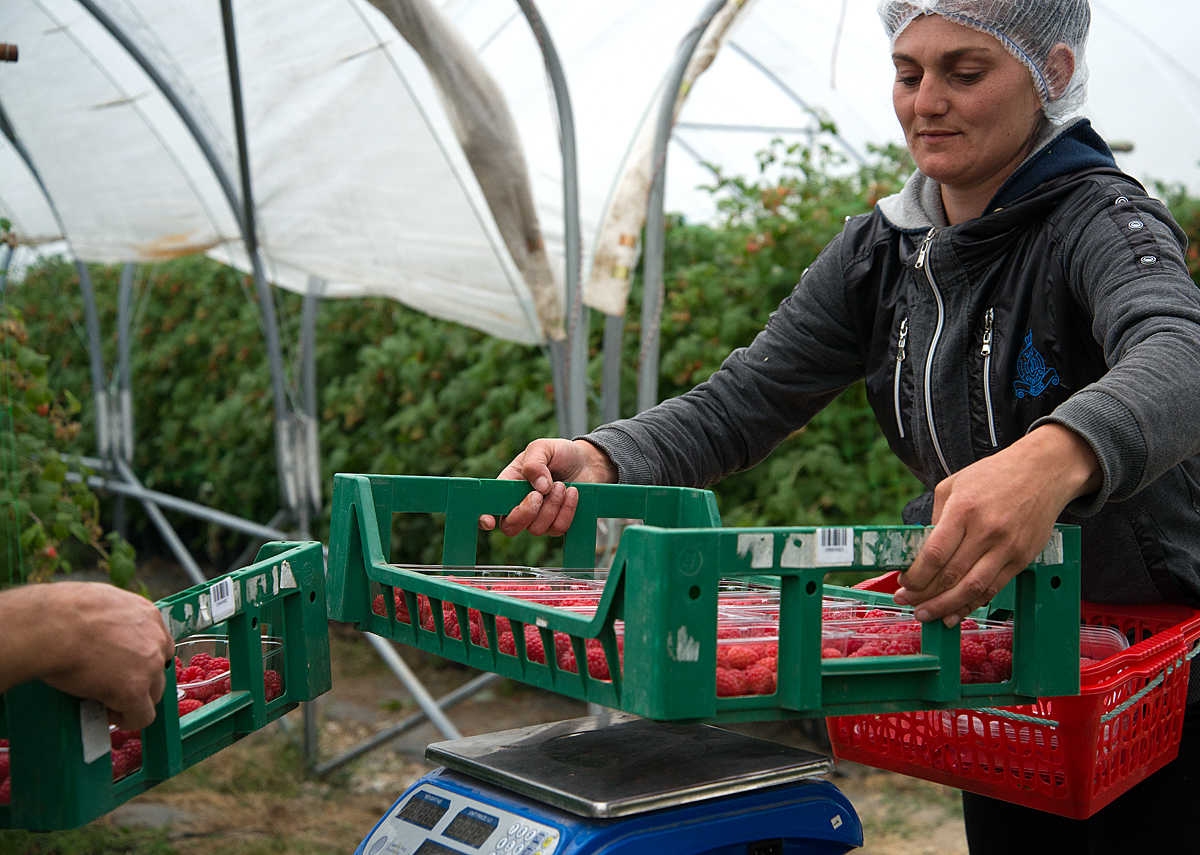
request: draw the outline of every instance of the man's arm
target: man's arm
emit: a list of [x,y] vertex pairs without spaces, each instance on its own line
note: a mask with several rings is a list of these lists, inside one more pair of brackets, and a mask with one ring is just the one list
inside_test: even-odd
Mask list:
[[138,730],[154,720],[154,705],[161,699],[165,683],[165,668],[173,662],[174,643],[154,605],[144,598],[104,583],[61,582],[50,584],[32,584],[0,592],[0,691],[35,678],[69,694],[100,701],[109,709],[111,722],[127,730]]

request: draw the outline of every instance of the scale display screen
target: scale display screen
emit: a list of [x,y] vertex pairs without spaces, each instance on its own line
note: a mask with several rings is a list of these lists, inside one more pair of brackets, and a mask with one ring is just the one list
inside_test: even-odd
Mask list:
[[446,837],[456,840],[474,848],[478,848],[483,845],[496,829],[499,821],[497,817],[491,815],[472,808],[465,808],[457,814],[442,833]]
[[422,790],[415,793],[406,803],[397,814],[399,818],[428,830],[433,828],[447,811],[450,805],[450,801]]
[[420,846],[413,855],[462,855],[457,851],[445,846],[433,840],[427,839]]

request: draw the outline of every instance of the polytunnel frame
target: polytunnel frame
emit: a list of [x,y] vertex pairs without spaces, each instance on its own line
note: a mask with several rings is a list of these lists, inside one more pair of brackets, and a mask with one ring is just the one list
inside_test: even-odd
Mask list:
[[[85,478],[89,486],[115,493],[114,521],[124,519],[124,498],[139,500],[166,543],[194,582],[202,584],[208,581],[162,511],[163,507],[262,539],[290,539],[291,535],[275,526],[288,517],[298,522],[300,539],[309,539],[309,510],[320,510],[321,497],[316,424],[315,331],[317,303],[323,282],[311,276],[303,302],[300,353],[303,413],[290,410],[273,295],[259,255],[232,0],[220,0],[241,188],[240,196],[209,139],[163,74],[113,18],[92,0],[77,1],[109,33],[150,79],[188,131],[212,171],[234,215],[247,252],[261,306],[273,395],[277,464],[283,508],[266,526],[206,506],[144,487],[133,470],[132,385],[129,370],[129,332],[134,264],[124,265],[118,290],[117,402],[110,402],[105,378],[98,312],[87,263],[76,260],[85,315],[96,424],[97,458],[83,457],[83,464],[106,473]],[[556,382],[568,404],[557,414],[564,433],[581,433],[587,430],[586,362],[587,340],[580,281],[581,249],[574,123],[561,62],[532,0],[517,0],[541,48],[554,92],[564,164],[564,200],[567,265],[566,282],[571,314],[570,332],[566,346],[549,346]],[[482,675],[441,699],[434,700],[390,643],[366,633],[369,642],[422,708],[401,725],[406,730],[428,718],[448,739],[462,736],[443,710],[491,684],[497,675]],[[36,181],[68,245],[71,239],[47,186],[0,106],[0,127]],[[316,720],[310,703],[305,705],[305,751],[310,760],[316,755]],[[12,252],[6,256],[0,286],[5,281]],[[305,453],[301,462],[292,451],[295,444]]]

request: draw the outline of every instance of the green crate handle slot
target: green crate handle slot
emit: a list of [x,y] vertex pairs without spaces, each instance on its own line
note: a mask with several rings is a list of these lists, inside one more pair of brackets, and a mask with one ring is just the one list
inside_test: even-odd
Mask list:
[[[156,602],[175,640],[206,631],[227,635],[232,691],[195,711],[181,727],[173,663],[166,668],[166,686],[153,723],[142,731],[142,767],[114,783],[110,753],[85,764],[81,728],[81,701],[36,680],[17,686],[0,696],[0,727],[10,741],[12,804],[0,806],[0,827],[44,831],[78,827],[116,807],[328,690],[331,680],[323,553],[320,543],[270,543],[263,546],[252,565]],[[271,635],[283,638],[283,695],[268,702],[264,698],[262,628],[269,624]],[[212,587],[225,579],[232,583],[234,613],[214,622]]]
[[[648,718],[667,720],[745,721],[920,709],[998,706],[1032,702],[1037,696],[1078,694],[1079,534],[1077,527],[1057,526],[1053,542],[1013,583],[1014,638],[1013,677],[1004,684],[960,684],[959,630],[933,621],[922,628],[922,654],[821,660],[821,601],[823,592],[877,602],[877,594],[823,585],[828,570],[886,571],[909,566],[927,530],[909,526],[852,526],[854,563],[828,566],[817,560],[819,529],[808,527],[722,529],[712,493],[700,489],[578,484],[580,499],[574,522],[564,541],[564,565],[578,570],[595,567],[597,519],[620,518],[643,521],[624,530],[595,615],[590,618],[390,565],[390,530],[394,513],[445,513],[443,566],[469,568],[475,564],[479,514],[506,514],[529,493],[525,482],[448,478],[340,474],[335,477],[328,576],[330,617],[383,637],[542,688]],[[777,692],[770,696],[716,697],[715,684],[717,586],[725,578],[773,582],[781,588]],[[553,632],[567,633],[579,666],[576,673],[528,659],[520,642],[514,656],[498,652],[496,618],[508,618],[518,639],[528,624],[538,627],[545,650],[554,650]],[[624,620],[624,666],[609,682],[589,676],[584,642],[598,638],[611,664],[617,661],[615,620]],[[480,610],[488,647],[445,633],[442,604],[451,603],[460,626],[468,626],[468,609]],[[402,589],[410,615],[418,615],[418,595],[430,598],[435,629],[396,620],[393,589]],[[384,593],[385,615],[372,612],[373,583]]]

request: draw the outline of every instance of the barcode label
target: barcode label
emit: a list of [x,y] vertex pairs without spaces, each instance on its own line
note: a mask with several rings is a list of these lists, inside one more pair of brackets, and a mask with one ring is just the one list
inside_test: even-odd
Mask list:
[[225,620],[234,614],[236,610],[236,605],[234,595],[234,587],[231,579],[223,578],[214,583],[210,588],[210,596],[213,621],[218,622]]
[[853,564],[854,556],[854,544],[853,529],[848,527],[837,528],[817,528],[817,539],[816,560],[818,565],[845,564]]

